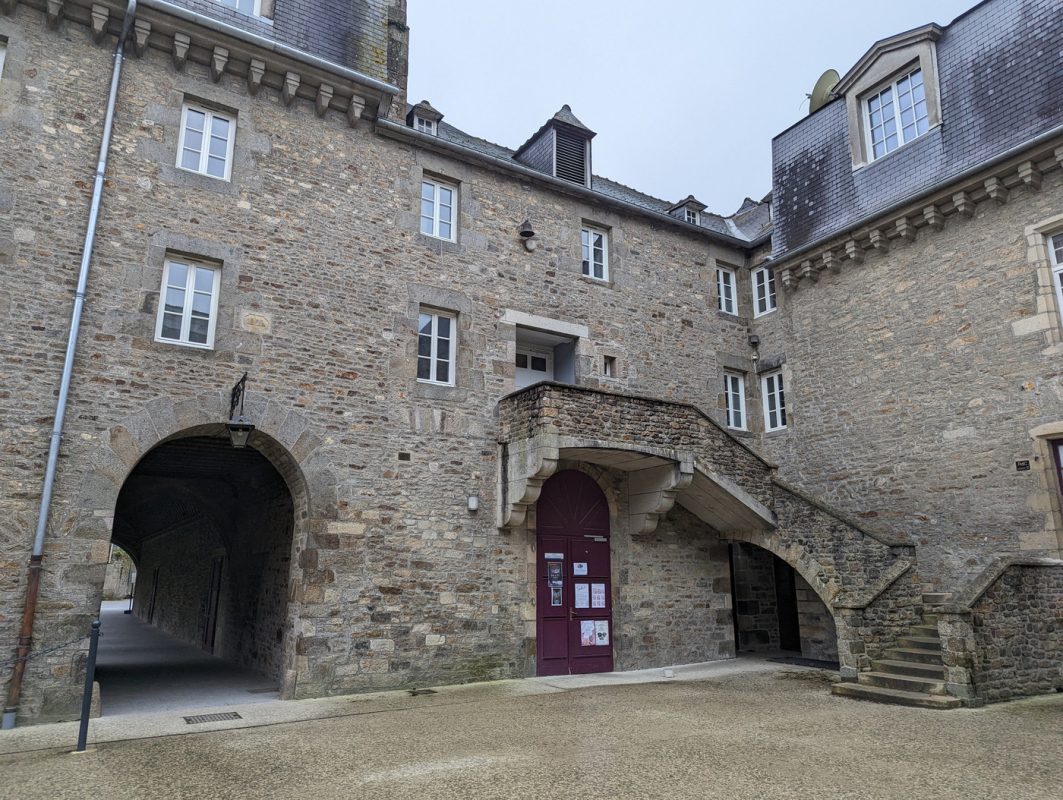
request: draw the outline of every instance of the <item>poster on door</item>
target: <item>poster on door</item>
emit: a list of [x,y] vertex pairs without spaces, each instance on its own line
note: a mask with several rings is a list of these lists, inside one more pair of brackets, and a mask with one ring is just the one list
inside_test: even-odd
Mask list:
[[590,598],[589,585],[585,583],[575,583],[575,608],[580,609],[585,609],[590,607]]
[[594,644],[597,646],[604,646],[609,645],[609,622],[605,620],[594,620],[595,640]]
[[605,583],[591,583],[591,608],[604,609],[606,606],[606,600]]
[[596,625],[594,620],[584,620],[580,622],[580,642],[581,646],[596,646]]

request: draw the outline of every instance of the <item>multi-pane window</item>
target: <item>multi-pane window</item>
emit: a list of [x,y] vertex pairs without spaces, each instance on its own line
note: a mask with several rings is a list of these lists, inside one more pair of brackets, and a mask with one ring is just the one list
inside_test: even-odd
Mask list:
[[734,429],[745,430],[746,426],[745,399],[744,377],[740,374],[730,373],[724,373],[724,390],[727,426]]
[[235,135],[235,119],[222,113],[191,105],[185,105],[183,109],[177,164],[180,168],[225,180],[230,178]]
[[686,222],[697,225],[700,221],[700,216],[698,211],[687,207],[684,212],[684,217]]
[[433,120],[427,119],[423,117],[415,115],[414,117],[415,129],[420,132],[431,135],[436,135],[437,131],[436,122]]
[[883,155],[927,132],[929,126],[927,105],[921,69],[915,69],[866,100],[866,121],[873,159]]
[[1052,265],[1053,275],[1053,280],[1055,287],[1058,311],[1061,318],[1061,323],[1063,323],[1063,233],[1059,233],[1049,238],[1048,243],[1049,257]]
[[437,311],[422,311],[419,316],[417,377],[419,381],[445,385],[454,385],[454,363],[455,357],[456,319],[454,315]]
[[608,254],[608,234],[603,230],[585,226],[581,231],[582,263],[582,274],[599,280],[609,280]]
[[156,330],[156,340],[205,348],[213,347],[216,320],[220,279],[220,269],[179,258],[167,258],[165,265]]
[[728,314],[737,314],[735,271],[730,269],[721,267],[717,267],[716,272],[716,276],[718,300],[718,306],[719,310]]
[[786,409],[783,381],[781,370],[762,376],[762,392],[765,426],[766,431],[780,430],[787,426]]
[[215,0],[221,4],[237,10],[248,15],[259,15],[261,12],[261,0]]
[[423,234],[450,241],[455,240],[454,209],[457,191],[456,187],[436,181],[426,179],[422,181],[421,200],[421,220],[420,229]]
[[754,316],[760,316],[775,310],[777,306],[776,299],[776,288],[773,270],[768,267],[763,267],[753,271],[752,277],[754,300]]

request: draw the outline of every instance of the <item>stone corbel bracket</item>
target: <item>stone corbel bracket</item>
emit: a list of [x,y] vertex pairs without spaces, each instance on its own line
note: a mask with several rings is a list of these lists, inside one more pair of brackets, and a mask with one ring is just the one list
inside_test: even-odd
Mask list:
[[65,0],[47,0],[47,23],[49,27],[53,28],[57,27],[64,14],[65,8]]
[[18,0],[0,0],[0,11],[5,15],[11,15],[14,11],[17,5]]
[[93,4],[91,10],[91,24],[93,32],[94,41],[99,44],[106,35],[110,12],[109,8],[100,4]]
[[629,510],[630,532],[633,535],[654,533],[661,518],[665,516],[675,504],[678,493],[691,484],[693,477],[693,459],[685,459],[678,463],[667,464],[629,472]]
[[504,470],[501,483],[498,523],[499,528],[518,528],[525,523],[528,510],[538,499],[544,482],[556,472],[559,459],[558,441],[556,434],[543,434],[531,438],[509,443],[502,451],[500,461]]
[[219,46],[215,46],[212,51],[209,65],[211,77],[215,83],[219,82],[225,71],[229,58],[229,49]]
[[142,57],[146,51],[148,46],[152,28],[151,23],[145,20],[137,19],[134,23],[134,34],[133,38],[134,50],[138,58]]

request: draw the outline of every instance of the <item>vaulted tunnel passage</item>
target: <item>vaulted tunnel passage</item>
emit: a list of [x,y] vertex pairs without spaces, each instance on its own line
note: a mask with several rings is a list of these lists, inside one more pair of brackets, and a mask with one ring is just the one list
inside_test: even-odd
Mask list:
[[[234,448],[227,437],[195,435],[166,441],[146,454],[128,476],[118,496],[112,531],[113,541],[136,560],[138,577],[133,593],[132,618],[121,619],[105,612],[99,676],[105,714],[114,709],[108,698],[120,697],[122,710],[127,710],[134,685],[147,707],[158,703],[151,695],[173,690],[172,681],[184,682],[183,697],[195,698],[197,679],[208,694],[223,684],[233,684],[235,695],[279,687],[284,671],[294,515],[293,496],[278,469],[255,447]],[[106,636],[109,619],[113,636]]]

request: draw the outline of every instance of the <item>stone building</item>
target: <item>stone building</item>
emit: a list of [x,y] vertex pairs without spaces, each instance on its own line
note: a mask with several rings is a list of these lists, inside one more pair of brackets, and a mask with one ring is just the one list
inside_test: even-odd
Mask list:
[[[592,174],[593,133],[566,105],[514,150],[454,128],[430,102],[407,103],[405,0],[332,3],[280,0],[0,1],[0,313],[0,495],[7,520],[0,543],[0,636],[18,660],[0,662],[8,692],[5,723],[76,717],[88,622],[97,613],[112,541],[136,560],[135,615],[184,640],[277,679],[285,698],[527,675],[667,666],[777,648],[840,663],[844,691],[945,707],[1049,690],[1061,685],[1062,526],[1057,438],[1063,439],[1058,263],[1063,265],[1063,95],[1058,58],[1063,25],[1051,2],[989,0],[954,21],[880,40],[838,83],[824,105],[775,139],[773,194],[724,218],[692,196],[668,202]],[[230,390],[247,373],[242,399]]]

